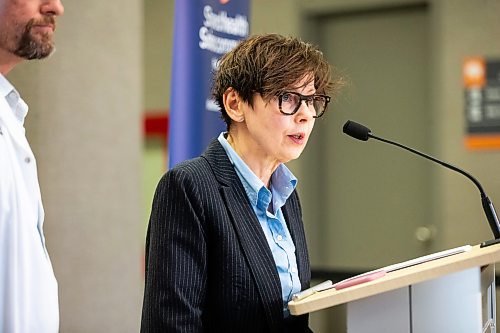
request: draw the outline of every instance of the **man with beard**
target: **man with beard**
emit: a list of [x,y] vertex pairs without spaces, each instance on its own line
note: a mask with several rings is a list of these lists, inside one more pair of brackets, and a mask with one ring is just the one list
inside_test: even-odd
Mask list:
[[41,59],[50,55],[54,49],[53,37],[56,17],[63,14],[64,9],[60,0],[0,0],[0,332],[9,333],[53,333],[59,330],[59,316],[57,284],[46,248],[43,232],[44,211],[42,206],[35,159],[25,136],[24,120],[29,108],[16,90],[4,76],[24,59]]

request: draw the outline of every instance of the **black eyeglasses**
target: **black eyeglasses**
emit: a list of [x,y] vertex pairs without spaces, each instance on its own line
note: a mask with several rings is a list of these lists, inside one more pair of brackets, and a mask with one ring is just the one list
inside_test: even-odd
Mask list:
[[280,112],[286,115],[292,115],[296,113],[299,109],[303,100],[308,107],[313,113],[313,117],[317,118],[321,117],[324,113],[331,98],[326,95],[317,94],[309,95],[304,95],[294,92],[284,92],[278,96],[279,106]]

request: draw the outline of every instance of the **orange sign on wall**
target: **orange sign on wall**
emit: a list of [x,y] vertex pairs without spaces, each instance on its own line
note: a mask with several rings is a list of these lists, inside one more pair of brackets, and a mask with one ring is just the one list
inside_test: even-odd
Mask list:
[[463,72],[464,86],[467,88],[481,88],[485,86],[486,80],[486,66],[484,58],[480,57],[470,57],[465,59],[463,67]]
[[465,89],[465,111],[467,126],[467,134],[465,140],[466,147],[472,149],[496,149],[500,148],[500,61],[487,59],[483,57],[469,57],[464,60],[463,67],[463,82]]

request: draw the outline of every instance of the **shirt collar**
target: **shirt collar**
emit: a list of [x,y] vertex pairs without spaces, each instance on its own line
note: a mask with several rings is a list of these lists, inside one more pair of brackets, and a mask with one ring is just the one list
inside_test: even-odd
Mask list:
[[1,74],[0,75],[0,96],[5,97],[13,90],[14,90],[14,88],[6,78]]
[[[252,205],[256,206],[260,195],[269,196],[271,194],[264,184],[253,172],[230,145],[225,136],[226,136],[227,132],[223,132],[219,135],[218,140],[222,145],[241,180]],[[275,210],[283,206],[286,201],[295,188],[297,183],[297,179],[292,173],[284,164],[280,164],[271,176],[271,187],[273,202],[273,206]]]
[[297,178],[293,174],[284,164],[280,164],[273,174],[271,178],[271,187],[273,195],[273,204],[275,208],[282,207],[285,203],[288,198],[294,190],[297,184]]
[[10,107],[13,113],[17,120],[23,124],[26,116],[28,112],[28,106],[20,96],[16,89],[10,83],[1,73],[0,75],[0,95],[6,100]]

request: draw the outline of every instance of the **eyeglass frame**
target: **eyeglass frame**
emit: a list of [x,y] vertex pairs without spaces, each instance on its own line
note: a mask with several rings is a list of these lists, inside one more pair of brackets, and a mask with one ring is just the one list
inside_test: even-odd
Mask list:
[[[320,118],[325,112],[330,101],[331,101],[331,97],[327,95],[321,94],[303,95],[299,93],[290,91],[286,91],[277,95],[279,109],[282,114],[289,116],[296,114],[300,108],[302,101],[306,101],[306,105],[307,105],[307,101],[311,98],[317,97],[321,97],[325,98],[325,103],[324,110],[318,115],[313,116],[313,118]],[[296,107],[294,111],[291,113],[287,113],[282,110],[282,97],[286,94],[292,94],[298,96],[299,96],[299,102]]]

